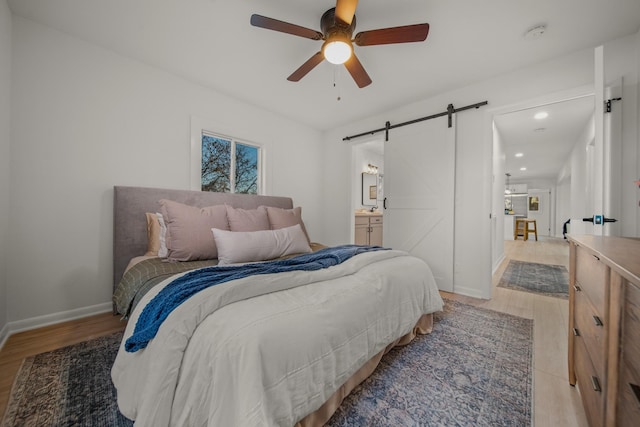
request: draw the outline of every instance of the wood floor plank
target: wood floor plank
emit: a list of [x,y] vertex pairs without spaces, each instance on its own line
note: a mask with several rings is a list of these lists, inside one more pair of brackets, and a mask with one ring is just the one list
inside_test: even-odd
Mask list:
[[[552,297],[540,296],[534,301],[536,313],[534,320],[534,349],[535,353],[536,369],[566,380],[568,385],[567,362],[568,346],[566,328],[563,323],[564,319],[558,307],[558,299]],[[561,355],[564,357],[557,357]]]
[[562,379],[554,375],[551,375],[539,370],[535,370],[534,384],[536,391],[534,397],[534,425],[538,427],[554,427],[558,426],[569,427],[585,427],[589,425],[583,408],[581,399],[577,389],[568,385],[567,380]]

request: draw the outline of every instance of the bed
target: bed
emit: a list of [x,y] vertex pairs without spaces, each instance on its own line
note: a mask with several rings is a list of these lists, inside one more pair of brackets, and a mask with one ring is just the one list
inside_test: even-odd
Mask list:
[[[328,248],[310,241],[303,224],[301,213],[290,198],[120,186],[114,187],[114,311],[129,319],[112,371],[120,411],[139,426],[197,425],[222,426],[324,426],[348,393],[371,374],[384,354],[394,346],[407,344],[418,334],[427,334],[433,329],[433,313],[442,309],[443,303],[428,265],[403,251],[351,245]],[[150,212],[164,214],[168,255],[151,252]],[[180,244],[193,245],[198,240],[216,247],[215,257],[190,248],[182,254]],[[192,228],[201,220],[216,226],[196,232]]]

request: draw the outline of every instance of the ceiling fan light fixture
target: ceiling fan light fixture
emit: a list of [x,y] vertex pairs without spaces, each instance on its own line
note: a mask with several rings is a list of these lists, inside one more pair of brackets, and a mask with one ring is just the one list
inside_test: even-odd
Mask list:
[[354,43],[358,46],[371,46],[425,41],[429,31],[429,23],[416,24],[362,31],[353,36],[356,26],[356,19],[355,12],[358,4],[358,0],[336,0],[336,6],[324,12],[320,20],[321,32],[294,24],[256,14],[251,15],[250,23],[253,26],[314,40],[324,40],[322,48],[293,72],[286,80],[294,82],[299,81],[312,70],[325,60],[333,64],[343,64],[359,88],[364,88],[373,82],[354,51]]
[[339,65],[345,63],[351,56],[353,52],[353,48],[350,42],[345,41],[341,39],[335,39],[333,40],[328,40],[323,46],[322,51],[324,56],[327,61],[333,64]]

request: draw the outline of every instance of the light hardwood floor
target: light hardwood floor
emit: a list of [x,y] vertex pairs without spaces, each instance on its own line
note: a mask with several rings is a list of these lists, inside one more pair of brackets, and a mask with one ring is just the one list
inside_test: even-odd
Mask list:
[[[536,427],[559,426],[588,426],[578,391],[568,383],[567,368],[568,301],[561,299],[501,288],[497,285],[509,259],[568,266],[569,258],[568,245],[564,239],[541,238],[537,241],[505,241],[505,258],[493,277],[493,298],[487,301],[442,292],[447,298],[523,317],[534,319],[534,422]],[[111,333],[124,328],[124,322],[108,313],[17,334],[10,337],[0,352],[0,415],[4,413],[10,391],[15,375],[25,357],[76,343],[91,338]]]

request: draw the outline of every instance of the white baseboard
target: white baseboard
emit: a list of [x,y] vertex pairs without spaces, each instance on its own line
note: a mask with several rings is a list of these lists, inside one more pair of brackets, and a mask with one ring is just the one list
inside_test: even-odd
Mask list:
[[7,324],[5,324],[3,328],[0,331],[0,350],[2,349],[5,343],[9,336],[9,325]]
[[486,300],[491,299],[491,295],[485,296],[487,295],[484,295],[476,289],[472,288],[458,286],[454,286],[454,293],[475,298],[482,299]]
[[113,307],[112,303],[108,302],[86,307],[31,318],[7,323],[0,332],[0,351],[8,338],[13,334],[55,324],[112,311]]
[[492,271],[492,276],[494,275],[501,264],[505,258],[504,252],[502,255],[496,262],[493,266]]

